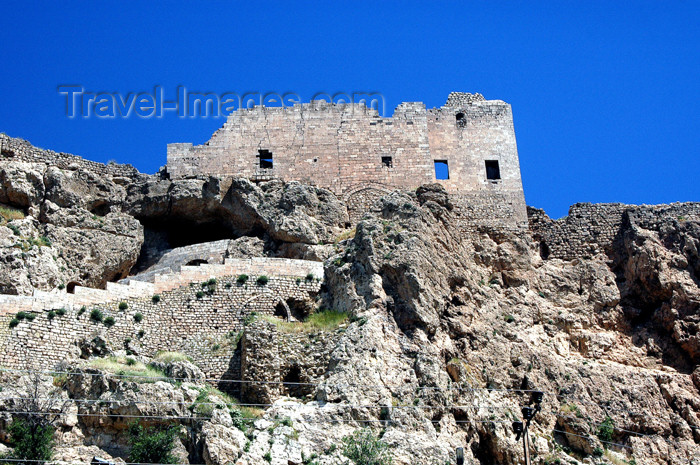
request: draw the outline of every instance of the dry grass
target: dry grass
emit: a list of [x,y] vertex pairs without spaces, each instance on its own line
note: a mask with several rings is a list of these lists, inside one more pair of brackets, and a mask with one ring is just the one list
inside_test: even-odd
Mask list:
[[185,361],[192,362],[192,358],[184,354],[179,352],[163,351],[158,351],[153,359],[153,360],[165,363],[169,363],[181,361]]
[[107,358],[95,359],[89,362],[88,366],[120,376],[122,379],[137,382],[153,382],[166,379],[165,375],[160,371],[141,363],[127,357],[109,357]]
[[341,312],[332,310],[325,310],[309,315],[304,322],[287,322],[275,317],[267,316],[261,316],[266,321],[275,324],[280,332],[289,333],[300,333],[320,331],[330,331],[337,328],[348,319],[349,315],[345,312]]
[[0,206],[0,216],[4,221],[8,222],[10,221],[24,219],[26,214],[20,210],[5,206]]
[[356,228],[352,228],[352,229],[345,231],[337,236],[335,240],[335,243],[341,242],[341,241],[354,238],[356,234]]

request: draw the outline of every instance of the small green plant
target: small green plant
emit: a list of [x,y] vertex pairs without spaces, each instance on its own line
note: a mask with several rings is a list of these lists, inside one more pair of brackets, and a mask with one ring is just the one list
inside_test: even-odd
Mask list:
[[27,313],[26,316],[26,320],[30,322],[34,320],[36,318],[36,314],[32,313]]
[[197,299],[202,299],[204,296],[204,292],[202,291],[197,291],[195,295]]
[[539,291],[538,294],[540,297],[544,298],[546,297],[544,292],[543,291]]
[[123,311],[128,309],[129,308],[128,303],[121,301],[118,306],[119,310]]
[[21,311],[15,315],[16,320],[17,319],[20,320],[20,321],[25,319],[27,316],[27,312]]
[[158,294],[152,296],[152,302],[155,304],[159,303],[161,299],[160,295],[156,295]]
[[271,452],[269,451],[263,455],[263,459],[268,462],[270,462],[272,461]]
[[608,415],[600,425],[597,432],[597,437],[602,441],[610,442],[613,438],[614,430],[614,424],[612,418]]
[[137,334],[137,337],[142,338],[144,337],[145,333],[145,331],[143,330],[139,330]]
[[60,308],[56,310],[56,315],[59,316],[64,316],[67,312],[65,308]]
[[269,280],[268,276],[264,275],[262,275],[258,277],[256,281],[257,284],[262,286],[266,285],[269,281]]
[[313,273],[308,273],[305,278],[307,282],[308,281],[313,281],[315,279],[315,275],[314,277]]
[[246,316],[243,322],[245,327],[251,324],[257,319],[258,315],[258,313],[256,312],[252,312],[247,316]]
[[142,313],[138,312],[137,313],[133,315],[133,318],[136,323],[140,323],[143,319],[144,318]]
[[65,284],[61,283],[57,286],[58,290],[63,290],[65,288]]
[[249,277],[249,276],[245,274],[238,275],[236,282],[240,284],[244,284],[248,281]]
[[133,366],[137,365],[138,362],[135,359],[131,358],[126,358],[126,365],[129,366]]
[[79,310],[77,314],[79,316],[80,316],[86,312],[87,308],[84,306],[82,306]]
[[24,219],[25,215],[23,211],[18,209],[12,208],[10,207],[0,206],[0,217],[6,221],[10,221]]
[[94,308],[93,310],[92,308],[90,315],[90,319],[95,322],[102,322],[104,317],[102,311],[96,308]]
[[172,453],[173,449],[175,445],[174,441],[177,434],[177,428],[174,426],[159,426],[144,427],[134,422],[129,428],[129,443],[131,448],[129,456],[129,461],[135,463],[172,464],[177,463],[177,459]]
[[50,320],[54,319],[56,315],[56,312],[54,310],[50,310],[47,314],[47,318]]
[[104,323],[108,328],[114,326],[115,322],[115,319],[111,316],[109,316],[104,319]]
[[359,429],[352,434],[343,438],[343,454],[357,465],[390,465],[393,461],[391,455],[388,450],[388,445],[375,436],[370,429]]
[[20,236],[20,232],[19,228],[15,225],[11,224],[8,224],[7,227],[12,231],[15,236]]
[[216,351],[220,350],[221,346],[220,344],[214,344],[212,347],[212,351],[216,352]]
[[16,318],[11,319],[9,323],[9,327],[12,328],[16,327],[20,322],[20,320],[19,319],[15,317]]
[[593,456],[598,457],[599,457],[603,456],[604,452],[602,448],[598,447],[596,447],[593,451]]
[[513,315],[509,314],[505,315],[504,316],[504,321],[508,323],[511,323],[515,321],[515,319]]

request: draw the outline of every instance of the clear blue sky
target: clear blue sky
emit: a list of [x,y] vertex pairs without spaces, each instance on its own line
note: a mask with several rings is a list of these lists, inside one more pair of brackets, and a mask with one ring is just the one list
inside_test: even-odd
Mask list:
[[199,92],[293,91],[306,98],[319,91],[377,91],[385,95],[390,113],[401,101],[423,101],[430,107],[442,105],[451,90],[479,92],[489,99],[502,99],[512,104],[527,203],[545,209],[553,218],[565,215],[570,204],[577,202],[665,203],[675,201],[700,201],[700,116],[700,2],[616,2],[547,2],[535,7],[529,2],[402,2],[357,0],[349,2],[126,2],[12,2],[5,5],[0,16],[0,131],[46,148],[78,154],[92,160],[131,163],[144,172],[155,172],[165,161],[167,142],[205,142],[224,119],[179,119],[172,113],[161,119],[68,119],[65,115],[65,98],[57,93],[58,84],[78,84],[90,91],[145,92],[160,84],[173,97],[178,84]]

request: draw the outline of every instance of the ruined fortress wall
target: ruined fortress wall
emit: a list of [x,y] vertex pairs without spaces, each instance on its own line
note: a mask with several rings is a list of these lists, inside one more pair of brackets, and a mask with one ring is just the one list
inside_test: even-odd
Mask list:
[[640,206],[616,203],[602,204],[579,203],[572,206],[567,217],[556,220],[550,219],[543,210],[528,207],[528,213],[530,228],[534,238],[540,242],[540,251],[543,258],[557,258],[567,260],[592,257],[600,253],[608,254],[611,250],[614,241],[619,234],[626,218],[634,224],[646,229],[659,230],[661,224],[671,219],[678,221],[700,221],[700,202],[648,206],[644,205]]
[[[431,155],[434,160],[446,159],[449,167],[449,180],[438,181],[450,192],[455,193],[466,211],[482,224],[493,224],[514,219],[519,223],[526,224],[527,217],[511,108],[506,102],[492,101],[456,107],[445,107],[428,111],[428,130]],[[486,160],[499,162],[500,179],[495,180],[487,179]]]
[[[360,184],[375,184],[388,187],[403,185],[414,187],[431,180],[433,169],[427,146],[427,133],[424,107],[405,104],[398,109],[394,118],[382,118],[374,111],[359,105],[337,105],[322,107],[306,104],[299,104],[289,108],[274,108],[260,107],[236,111],[206,145],[193,147],[189,144],[168,144],[168,171],[173,178],[199,174],[211,174],[225,176],[240,176],[256,179],[278,178],[287,181],[294,180],[327,188],[340,195]],[[273,169],[259,168],[258,152],[261,148],[273,153]],[[381,156],[391,156],[393,166],[389,168],[381,164]]]
[[[112,350],[122,350],[128,347],[143,355],[152,356],[159,350],[181,351],[191,356],[209,378],[235,378],[238,361],[232,360],[235,347],[235,334],[243,330],[245,318],[253,312],[273,316],[280,300],[304,300],[318,294],[321,283],[316,280],[308,280],[303,276],[297,278],[271,276],[267,285],[263,286],[255,284],[256,276],[251,276],[246,284],[237,283],[235,276],[218,279],[216,291],[198,298],[196,293],[207,290],[198,283],[161,293],[159,303],[154,303],[150,297],[123,299],[129,305],[127,310],[119,311],[117,301],[88,307],[85,311],[75,308],[67,308],[65,315],[48,319],[48,310],[37,312],[34,321],[23,320],[15,328],[9,328],[10,314],[0,315],[0,366],[21,369],[34,365],[47,369],[55,367],[61,361],[79,355],[78,342],[100,336],[108,340]],[[90,319],[91,308],[99,308],[105,317],[112,316],[116,322],[111,328]],[[140,312],[144,319],[137,323],[133,316]],[[141,329],[145,334],[139,336]]]
[[[458,194],[480,214],[474,220],[483,218],[491,222],[528,224],[510,104],[500,101],[487,101],[482,98],[459,99],[451,94],[448,104],[439,109],[426,110],[423,103],[401,103],[390,118],[380,117],[376,111],[357,104],[336,105],[300,104],[285,108],[258,107],[235,111],[205,145],[168,144],[168,173],[174,178],[200,175],[241,176],[256,180],[278,179],[308,183],[330,189],[347,203],[353,220],[357,220],[376,198],[394,189],[410,190],[427,183],[440,182],[449,193]],[[447,160],[450,179],[436,179],[434,160]],[[499,162],[500,179],[487,179],[486,160]],[[270,170],[260,167],[259,150],[272,151],[273,166]],[[390,163],[383,163],[382,157],[391,157]],[[455,93],[456,97],[472,95]]]
[[130,165],[118,164],[114,163],[104,164],[85,159],[81,157],[65,153],[60,153],[35,147],[25,140],[17,138],[10,137],[4,134],[0,134],[0,158],[32,163],[41,163],[67,170],[78,169],[88,170],[100,175],[114,177],[133,177],[139,174],[138,170]]

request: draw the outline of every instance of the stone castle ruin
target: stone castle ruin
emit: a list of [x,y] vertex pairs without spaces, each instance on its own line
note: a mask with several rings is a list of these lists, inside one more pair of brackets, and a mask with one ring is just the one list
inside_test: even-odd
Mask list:
[[480,224],[527,225],[527,216],[519,165],[511,106],[500,100],[485,100],[482,95],[452,92],[442,108],[427,109],[421,102],[401,103],[390,117],[383,117],[363,104],[321,104],[314,102],[286,107],[257,107],[239,110],[231,114],[225,124],[204,145],[194,146],[190,143],[167,144],[167,173],[173,179],[202,175],[246,177],[255,181],[277,179],[302,182],[331,190],[347,204],[352,218],[357,219],[378,198],[395,189],[412,190],[423,184],[438,182],[466,208],[473,220]]

